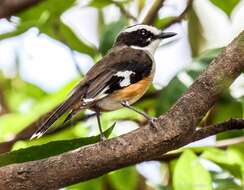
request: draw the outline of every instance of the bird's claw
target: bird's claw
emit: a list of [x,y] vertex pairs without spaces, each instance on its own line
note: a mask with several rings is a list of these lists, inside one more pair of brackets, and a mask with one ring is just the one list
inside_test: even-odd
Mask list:
[[153,117],[149,119],[150,126],[156,129],[158,126],[157,122],[157,118]]
[[104,141],[108,139],[103,135],[100,135],[100,141]]

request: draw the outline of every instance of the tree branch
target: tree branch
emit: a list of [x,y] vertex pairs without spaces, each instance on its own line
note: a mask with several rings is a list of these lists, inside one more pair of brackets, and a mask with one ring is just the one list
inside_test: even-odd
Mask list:
[[[195,131],[189,140],[190,141],[194,142],[195,141],[200,140],[205,138],[216,134],[219,133],[231,130],[244,129],[244,119],[229,119],[231,120],[218,124],[216,124],[203,127],[200,129]],[[240,138],[236,138],[225,140],[219,141],[212,147],[221,148],[225,148],[230,145],[237,144],[244,142],[244,137],[238,137]],[[179,157],[182,153],[182,151],[178,151],[174,152],[174,150],[172,153],[168,153],[163,155],[156,158],[155,159],[155,160],[166,161],[164,162],[170,161]],[[198,151],[197,150],[196,154],[201,154],[202,152],[202,150]]]
[[193,0],[188,0],[187,3],[186,7],[182,13],[178,16],[176,17],[168,23],[167,24],[163,26],[163,29],[167,28],[172,25],[176,23],[181,22],[185,17],[187,13],[191,7],[193,2]]
[[143,24],[152,25],[154,22],[156,18],[157,14],[159,10],[162,6],[165,0],[154,0],[154,1],[151,7],[144,18],[142,22]]
[[203,127],[200,129],[195,131],[192,138],[194,140],[192,141],[196,141],[216,134],[219,133],[226,131],[231,130],[243,129],[244,127],[244,120],[242,119],[231,119],[227,121],[219,124],[210,125],[205,127]]
[[20,11],[21,11],[42,1],[44,0],[1,0],[0,3],[0,18],[3,18],[8,17],[17,13]]
[[124,6],[120,3],[116,1],[112,1],[114,5],[116,5],[120,10],[122,14],[123,14],[128,18],[134,20],[132,21],[137,21],[137,18],[130,13],[130,12],[126,10]]
[[[45,159],[18,164],[11,165],[0,168],[0,187],[4,189],[51,189],[58,188],[97,177],[111,171],[130,165],[155,158],[169,151],[174,150],[201,137],[197,135],[194,137],[195,133],[195,127],[201,119],[214,104],[222,92],[229,87],[236,77],[238,77],[244,68],[244,31],[217,57],[213,60],[206,70],[198,78],[185,93],[165,115],[160,116],[156,122],[158,125],[157,129],[150,126],[142,127],[124,135],[98,143],[56,156]],[[201,131],[202,137],[206,137],[207,132]],[[188,138],[192,135],[194,138]]]

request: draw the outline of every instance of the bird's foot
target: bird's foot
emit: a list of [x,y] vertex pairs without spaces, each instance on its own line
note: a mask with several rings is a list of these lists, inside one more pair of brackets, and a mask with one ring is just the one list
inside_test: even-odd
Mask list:
[[158,127],[157,119],[158,120],[156,117],[152,117],[148,120],[150,125],[150,126],[154,128],[155,129],[159,128]]
[[108,139],[102,134],[100,136],[100,141],[104,141]]
[[[103,133],[100,133],[100,141],[104,141],[108,139],[106,137]],[[115,121],[109,128],[109,129],[113,130],[114,126],[115,128],[116,123]]]

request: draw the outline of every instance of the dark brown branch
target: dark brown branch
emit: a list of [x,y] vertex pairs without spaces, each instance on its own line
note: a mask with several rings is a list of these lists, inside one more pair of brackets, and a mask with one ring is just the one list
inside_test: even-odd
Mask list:
[[44,0],[1,0],[0,3],[0,18],[5,18],[15,14],[40,2]]
[[[149,126],[142,127],[124,135],[98,143],[56,156],[51,157],[46,159],[11,165],[0,168],[0,187],[3,189],[52,189],[58,188],[97,177],[110,171],[151,159],[176,149],[199,138],[198,137],[188,138],[193,134],[198,123],[201,119],[214,104],[218,99],[221,93],[228,88],[235,78],[237,78],[244,69],[244,31],[217,57],[213,60],[206,70],[198,78],[185,93],[166,114],[159,117],[157,121],[158,126],[156,129]],[[207,134],[203,131],[202,134]]]
[[[195,141],[200,140],[205,138],[216,134],[219,133],[227,131],[232,130],[244,129],[244,119],[229,119],[231,120],[218,124],[206,126],[200,129],[195,131],[189,141]],[[214,145],[213,146],[213,147],[225,149],[226,148],[230,145],[238,144],[244,142],[244,138],[243,137],[239,137],[237,138],[219,141]],[[155,160],[166,161],[170,161],[179,157],[182,153],[182,151],[176,151],[176,152],[165,154],[156,158],[155,159]],[[202,153],[202,150],[197,150],[195,153],[199,155],[200,154]]]
[[231,130],[243,129],[244,127],[244,120],[242,119],[231,119],[227,121],[219,124],[210,125],[202,128],[194,132],[193,137],[192,136],[193,141],[195,141],[211,136],[216,134],[219,133],[226,131]]
[[154,1],[150,9],[147,13],[142,22],[144,24],[152,25],[153,24],[155,20],[159,10],[162,6],[165,0],[154,0]]

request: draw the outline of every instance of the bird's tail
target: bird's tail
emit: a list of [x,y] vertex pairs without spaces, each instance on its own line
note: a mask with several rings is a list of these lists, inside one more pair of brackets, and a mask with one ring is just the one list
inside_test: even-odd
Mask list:
[[51,112],[47,118],[41,125],[38,129],[32,136],[30,139],[39,138],[46,132],[53,123],[65,113],[70,110],[71,110],[73,105],[82,98],[82,91],[84,90],[79,90],[81,91],[74,94],[73,94],[65,101],[59,105]]

